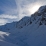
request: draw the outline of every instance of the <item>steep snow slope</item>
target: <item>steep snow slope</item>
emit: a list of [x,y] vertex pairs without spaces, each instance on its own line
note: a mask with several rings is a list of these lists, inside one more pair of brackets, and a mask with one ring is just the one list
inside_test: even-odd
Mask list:
[[18,46],[16,45],[8,42],[2,41],[0,41],[0,46]]
[[[10,23],[5,25],[6,25],[0,26],[0,29],[2,32],[6,32],[10,34],[7,36],[6,33],[5,33],[5,35],[3,34],[3,37],[5,37],[3,39],[0,39],[4,41],[0,41],[0,45],[2,45],[3,46],[2,44],[4,44],[4,46],[6,46],[7,43],[9,46],[11,46],[11,45],[14,46],[15,45],[15,46],[18,45],[18,46],[46,46],[46,6],[43,6],[39,8],[39,10],[33,14],[32,14],[32,16],[29,17],[25,17],[20,20],[21,21]],[[2,35],[1,35],[1,38],[2,38]],[[4,44],[5,43],[5,44]]]

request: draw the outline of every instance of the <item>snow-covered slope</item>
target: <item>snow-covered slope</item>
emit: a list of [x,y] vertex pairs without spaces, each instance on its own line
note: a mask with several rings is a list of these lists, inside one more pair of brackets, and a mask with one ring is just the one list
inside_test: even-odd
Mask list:
[[0,41],[0,46],[17,46],[17,45],[4,41]]
[[[21,19],[20,21],[17,22],[13,22],[13,23],[8,23],[9,24],[3,25],[3,26],[0,26],[1,33],[2,32],[0,35],[0,39],[1,41],[0,41],[0,44],[1,46],[7,46],[8,45],[8,46],[14,46],[15,45],[15,46],[46,46],[46,6],[43,6],[39,8],[39,10],[33,14],[30,17],[25,17]],[[2,33],[4,33],[2,34]],[[4,36],[2,37],[2,36]]]

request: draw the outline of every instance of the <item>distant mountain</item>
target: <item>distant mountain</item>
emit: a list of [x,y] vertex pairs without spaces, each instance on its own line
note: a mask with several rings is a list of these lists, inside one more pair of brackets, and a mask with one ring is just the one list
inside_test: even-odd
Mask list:
[[[38,10],[39,11],[37,11],[29,17],[26,17],[26,16],[19,21],[18,22],[8,23],[6,25],[0,26],[0,31],[2,31],[0,35],[0,45],[2,46],[6,45],[5,46],[7,45],[5,44],[9,44],[7,46],[12,46],[10,45],[15,46],[13,45],[18,46],[46,46],[46,4],[45,6],[41,6]],[[8,35],[5,34],[9,33],[8,34]],[[4,32],[6,33],[3,33]],[[3,36],[3,37],[2,38],[2,36]],[[2,44],[3,44],[4,45],[2,45]]]

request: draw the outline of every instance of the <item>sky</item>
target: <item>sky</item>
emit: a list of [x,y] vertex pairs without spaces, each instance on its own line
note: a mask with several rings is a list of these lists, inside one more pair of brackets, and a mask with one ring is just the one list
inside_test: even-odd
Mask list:
[[[46,0],[0,0],[0,25],[3,25],[7,23],[10,23],[14,21],[17,21],[23,18],[24,16],[29,16],[35,12],[37,8],[39,8],[40,6],[42,6],[42,5],[46,5]],[[35,10],[34,9],[35,9]],[[34,11],[33,10],[34,10]]]

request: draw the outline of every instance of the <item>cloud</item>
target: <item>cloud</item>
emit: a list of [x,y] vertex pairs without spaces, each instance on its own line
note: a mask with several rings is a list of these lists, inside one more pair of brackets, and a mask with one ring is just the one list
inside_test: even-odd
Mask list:
[[5,19],[17,19],[17,16],[13,15],[0,15],[0,18]]
[[0,25],[3,25],[7,23],[14,22],[12,21],[17,21],[18,19],[18,17],[14,15],[7,15],[4,14],[0,15]]
[[7,23],[8,21],[9,20],[1,19],[0,20],[0,25],[3,25]]
[[25,16],[29,16],[33,13],[31,13],[33,6],[38,5],[40,5],[41,6],[46,4],[46,0],[6,0],[2,2],[1,0],[0,1],[0,20],[4,22],[1,23],[0,21],[0,24],[11,22],[16,21],[21,19]]
[[4,35],[9,36],[10,33],[5,32],[1,31],[0,32],[0,37],[3,38],[4,38]]
[[[19,20],[20,19],[25,16],[28,16],[29,14],[29,13],[26,7],[26,3],[30,3],[27,1],[24,2],[24,0],[15,0],[17,6],[18,16]],[[23,5],[23,3],[24,3],[24,4]]]
[[[17,7],[18,14],[19,18],[20,19],[25,16],[29,16],[33,13],[29,12],[31,11],[33,6],[37,4],[37,5],[41,6],[46,4],[46,1],[44,0],[15,0]],[[20,18],[20,16],[21,16],[21,17]]]

